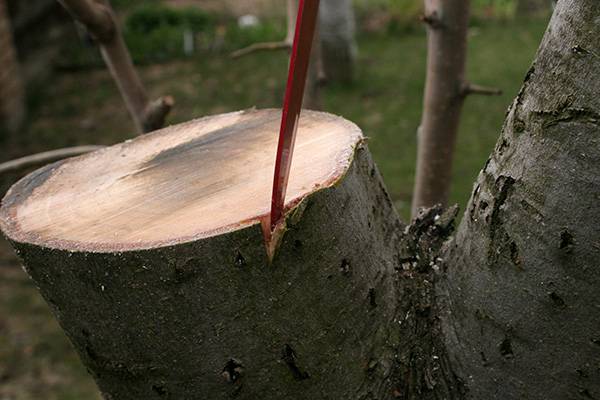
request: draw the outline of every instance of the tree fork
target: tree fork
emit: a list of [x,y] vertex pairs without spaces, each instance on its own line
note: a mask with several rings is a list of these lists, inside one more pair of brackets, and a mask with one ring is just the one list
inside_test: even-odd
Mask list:
[[102,55],[119,89],[139,133],[149,132],[161,128],[174,103],[173,98],[169,96],[150,102],[140,79],[136,71],[118,25],[115,19],[113,11],[108,0],[58,0],[74,18],[83,24],[89,32],[99,43]]

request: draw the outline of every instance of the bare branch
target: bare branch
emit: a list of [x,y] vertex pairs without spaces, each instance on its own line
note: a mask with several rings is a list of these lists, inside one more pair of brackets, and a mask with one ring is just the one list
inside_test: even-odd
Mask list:
[[150,103],[147,107],[145,112],[144,123],[144,130],[147,132],[153,131],[159,129],[163,127],[167,116],[173,107],[175,103],[174,99],[170,96],[166,96],[156,100]]
[[461,91],[461,95],[466,96],[474,94],[479,95],[493,96],[497,96],[502,95],[503,91],[501,89],[497,88],[483,86],[470,83],[463,84]]
[[283,41],[256,43],[242,49],[237,50],[229,56],[234,59],[248,55],[252,53],[261,51],[284,50],[291,50],[293,43],[295,32],[295,27],[298,9],[298,0],[287,0],[287,30],[286,37]]
[[112,39],[116,32],[116,25],[113,18],[112,12],[109,5],[100,3],[101,2],[90,0],[58,0],[63,6],[73,17],[83,24],[93,37],[100,42],[105,42]]
[[89,146],[81,146],[54,150],[27,156],[0,164],[0,174],[18,171],[64,159],[84,154],[101,149],[105,146],[87,145]]
[[437,204],[447,205],[452,175],[452,167],[457,134],[464,98],[462,91],[465,73],[469,10],[469,0],[424,0],[425,14],[423,20],[427,25],[428,33],[427,37],[428,45],[427,77],[425,89],[423,113],[418,144],[417,167],[412,208],[412,213],[415,217],[420,207],[428,208]]
[[[64,7],[72,14],[75,19],[82,23],[99,43],[102,55],[119,89],[139,133],[146,132],[160,128],[164,122],[166,116],[173,105],[172,99],[159,108],[163,112],[162,116],[148,111],[155,109],[149,102],[147,94],[135,69],[129,52],[124,41],[110,4],[108,0],[59,0]],[[164,99],[160,99],[156,102],[162,103]]]
[[234,59],[238,58],[257,52],[261,51],[280,50],[285,49],[290,50],[292,46],[292,42],[283,41],[278,42],[272,42],[256,43],[249,46],[245,48],[237,50],[231,53],[230,57]]

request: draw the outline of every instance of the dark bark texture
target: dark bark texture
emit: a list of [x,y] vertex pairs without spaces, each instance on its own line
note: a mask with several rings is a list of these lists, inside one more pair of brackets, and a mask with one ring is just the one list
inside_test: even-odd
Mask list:
[[596,219],[600,214],[600,9],[598,0],[564,0],[559,2],[534,63],[526,77],[523,88],[511,107],[498,145],[478,179],[459,232],[446,257],[447,277],[437,289],[446,309],[442,320],[454,370],[465,382],[469,399],[600,399],[600,228]]
[[[288,217],[287,229],[272,265],[268,263],[262,231],[259,224],[231,233],[172,247],[121,253],[69,252],[20,243],[13,243],[25,265],[107,399],[285,399],[361,399],[384,398],[392,391],[394,359],[399,338],[393,322],[397,306],[394,268],[401,226],[367,149],[363,146],[357,150],[352,166],[337,185],[317,192],[304,200]],[[25,179],[12,192],[26,194],[31,183]]]

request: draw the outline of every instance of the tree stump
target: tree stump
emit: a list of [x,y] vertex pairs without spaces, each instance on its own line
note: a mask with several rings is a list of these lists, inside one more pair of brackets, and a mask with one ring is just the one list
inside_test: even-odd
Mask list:
[[171,127],[100,151],[47,166],[21,180],[7,193],[0,211],[0,225],[107,399],[281,399],[345,399],[389,396],[397,337],[393,330],[396,302],[394,269],[401,226],[357,126],[327,113],[302,113],[286,202],[287,213],[278,235],[265,235],[263,227],[268,217],[280,110],[252,110],[210,117]]

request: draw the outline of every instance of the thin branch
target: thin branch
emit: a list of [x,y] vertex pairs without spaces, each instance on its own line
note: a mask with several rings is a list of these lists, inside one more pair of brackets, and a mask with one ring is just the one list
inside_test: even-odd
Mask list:
[[81,146],[54,150],[27,156],[0,164],[0,174],[3,174],[11,172],[15,172],[34,167],[71,157],[77,156],[101,149],[105,146],[88,145],[90,146]]
[[295,27],[298,9],[298,0],[287,0],[287,30],[286,37],[283,41],[256,43],[242,49],[237,50],[230,55],[231,58],[236,59],[250,54],[256,52],[262,51],[285,50],[291,50],[293,43],[295,32]]
[[420,15],[420,21],[427,25],[433,29],[437,29],[442,28],[443,24],[442,20],[438,16],[437,12],[433,11],[432,13]]
[[262,51],[283,50],[281,49],[290,50],[292,46],[292,42],[282,41],[277,42],[270,42],[256,43],[244,48],[234,51],[230,56],[233,60],[256,52]]
[[100,42],[106,42],[111,40],[116,33],[116,25],[113,18],[112,12],[109,5],[92,0],[58,0],[71,15],[85,26],[88,31],[94,38]]
[[501,89],[497,88],[483,86],[470,83],[463,84],[461,91],[461,95],[466,96],[475,94],[475,95],[498,96],[503,94],[503,92]]
[[166,117],[175,104],[174,98],[170,96],[166,96],[149,103],[145,111],[144,122],[144,130],[147,132],[153,131],[162,128],[164,125]]
[[[118,87],[137,128],[140,133],[160,128],[173,105],[172,101],[164,106],[157,108],[152,106],[134,66],[129,52],[124,41],[112,9],[108,0],[59,0],[62,5],[69,11],[74,18],[83,24],[90,33],[99,43],[102,55]],[[151,108],[155,112],[148,112]],[[159,110],[163,114],[156,114]],[[160,127],[156,122],[161,122]],[[157,102],[163,102],[160,98]]]

